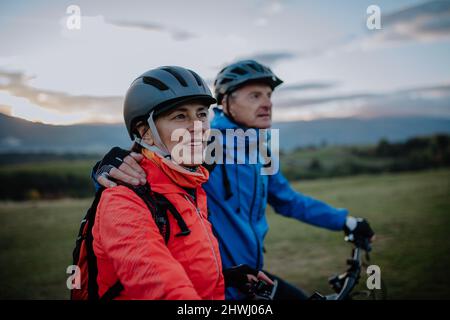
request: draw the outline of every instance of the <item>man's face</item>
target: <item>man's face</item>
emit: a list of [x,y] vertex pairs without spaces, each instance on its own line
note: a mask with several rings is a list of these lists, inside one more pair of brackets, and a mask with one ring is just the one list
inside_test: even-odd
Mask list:
[[271,127],[272,117],[272,104],[271,100],[272,90],[269,85],[260,83],[252,83],[244,86],[233,92],[228,100],[229,102],[228,111],[231,114],[235,121],[247,127],[254,128],[265,129]]

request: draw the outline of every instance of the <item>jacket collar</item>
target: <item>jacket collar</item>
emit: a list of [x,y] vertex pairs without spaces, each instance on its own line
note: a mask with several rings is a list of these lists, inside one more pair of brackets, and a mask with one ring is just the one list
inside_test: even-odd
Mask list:
[[216,107],[213,109],[214,113],[214,118],[212,119],[211,126],[213,128],[220,129],[218,130],[230,129],[245,128],[235,122],[224,113],[222,109]]
[[149,184],[152,190],[158,193],[162,194],[177,193],[188,194],[186,190],[174,183],[157,165],[150,160],[144,157],[140,164],[145,172],[147,177],[147,181]]
[[237,123],[224,113],[222,109],[215,107],[214,109],[213,107],[214,115],[214,116],[211,122],[211,127],[217,129],[221,130],[230,129],[244,129],[242,130],[252,129],[256,131],[258,133],[260,129],[256,128],[250,128],[243,125]]

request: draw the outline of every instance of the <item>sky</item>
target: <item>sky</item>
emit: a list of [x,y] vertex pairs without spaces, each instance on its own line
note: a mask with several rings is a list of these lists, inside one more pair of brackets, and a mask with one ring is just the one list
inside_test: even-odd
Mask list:
[[[242,59],[254,59],[269,66],[285,82],[273,94],[275,121],[313,120],[322,118],[408,116],[450,118],[450,1],[377,0],[321,1],[270,0],[112,1],[17,1],[0,1],[0,112],[28,120],[51,124],[100,123],[122,123],[123,98],[130,83],[143,72],[162,65],[178,65],[190,68],[200,74],[211,87],[218,71],[227,64]],[[80,29],[69,29],[66,25],[71,15],[66,9],[71,5],[77,5],[81,11]],[[373,14],[367,12],[369,5],[377,5],[380,11],[380,29],[368,29],[366,21]]]

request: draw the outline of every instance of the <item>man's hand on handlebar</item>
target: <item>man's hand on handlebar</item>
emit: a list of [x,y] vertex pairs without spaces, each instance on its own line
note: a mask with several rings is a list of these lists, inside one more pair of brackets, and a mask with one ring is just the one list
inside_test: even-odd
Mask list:
[[375,234],[367,220],[361,218],[357,218],[348,216],[344,227],[344,232],[346,236],[346,240],[352,242],[358,247],[363,249],[368,252],[372,251],[371,250],[371,244],[375,239]]

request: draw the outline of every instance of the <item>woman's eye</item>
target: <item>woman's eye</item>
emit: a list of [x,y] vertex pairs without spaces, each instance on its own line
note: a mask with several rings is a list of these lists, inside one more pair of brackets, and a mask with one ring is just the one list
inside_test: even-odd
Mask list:
[[204,118],[208,116],[208,113],[206,112],[201,112],[201,114],[200,112],[198,116],[201,118]]
[[183,114],[179,114],[177,115],[172,119],[181,119],[179,120],[185,119],[185,115]]

